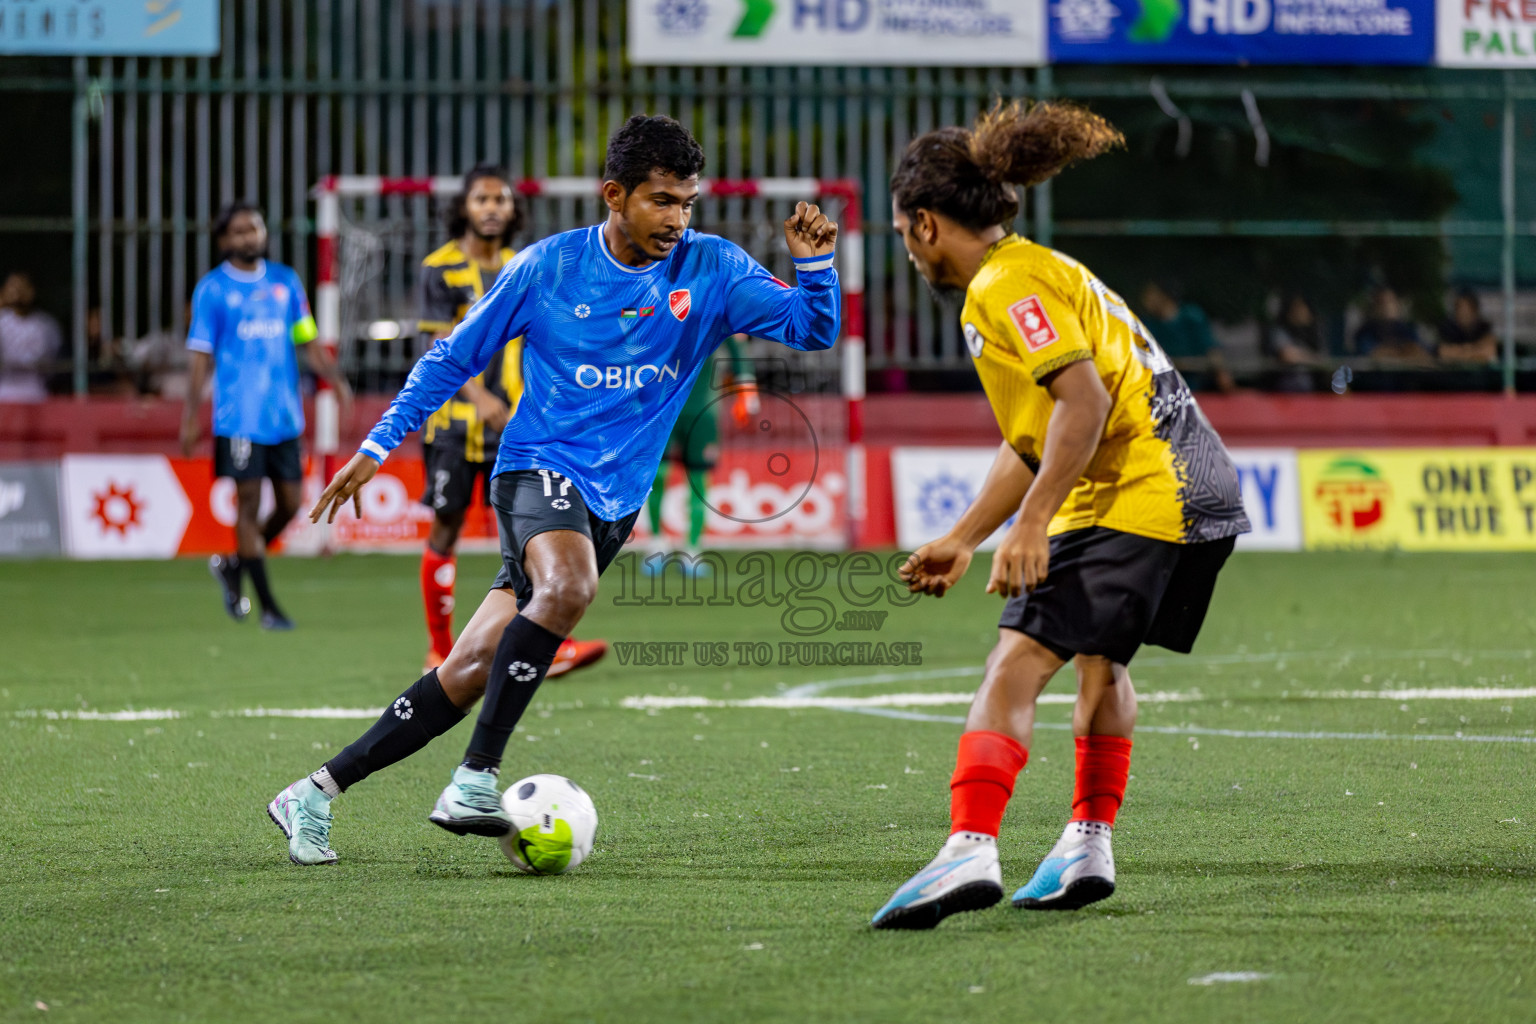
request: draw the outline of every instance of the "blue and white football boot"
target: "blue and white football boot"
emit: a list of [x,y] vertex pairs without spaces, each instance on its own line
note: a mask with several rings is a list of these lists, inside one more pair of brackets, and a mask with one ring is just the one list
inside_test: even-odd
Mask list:
[[1102,822],[1090,821],[1073,821],[1068,824],[1062,836],[1036,870],[1031,880],[1014,894],[1012,901],[1015,907],[1042,910],[1074,910],[1110,896],[1115,890],[1115,870],[1111,844],[1112,827]]
[[877,929],[931,929],[951,914],[991,907],[1003,898],[1003,889],[995,837],[969,832],[957,832],[950,837],[934,860],[899,888],[887,904],[878,911],[871,923]]

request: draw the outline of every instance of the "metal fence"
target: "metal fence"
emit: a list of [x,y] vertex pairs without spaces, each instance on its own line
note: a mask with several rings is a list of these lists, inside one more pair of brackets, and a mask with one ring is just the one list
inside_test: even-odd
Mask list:
[[[516,177],[597,174],[607,134],[634,111],[672,113],[695,130],[715,176],[856,177],[866,197],[870,368],[955,369],[967,364],[955,323],[924,296],[887,221],[890,162],[911,137],[938,125],[963,122],[995,96],[1153,97],[1158,89],[1177,96],[1321,97],[1425,101],[1452,94],[1491,99],[1504,109],[1504,217],[1462,225],[1437,222],[1052,221],[1050,187],[1031,190],[1030,227],[1040,240],[1071,236],[1345,234],[1496,237],[1503,240],[1506,354],[1513,372],[1515,239],[1536,235],[1536,224],[1515,216],[1514,108],[1536,94],[1528,80],[1481,78],[1463,88],[1413,82],[1295,82],[1240,74],[1158,83],[1140,73],[1052,81],[1051,70],[833,67],[632,67],[624,57],[624,2],[603,0],[223,0],[221,55],[195,59],[75,58],[69,79],[0,77],[0,91],[73,90],[73,216],[57,229],[73,231],[75,385],[85,389],[86,310],[99,306],[105,335],[132,338],[150,331],[183,332],[190,287],[216,258],[207,227],[219,205],[248,197],[266,207],[274,255],[312,281],[313,219],[309,189],[322,174],[451,175],[482,159],[504,163]],[[423,238],[431,232],[432,210],[416,197],[387,197],[363,202],[352,212],[357,222],[408,221]],[[597,215],[593,205],[572,200],[538,205],[532,226],[535,235],[574,226]],[[749,199],[724,199],[704,204],[699,225],[768,222],[766,207]],[[404,261],[386,287],[397,303],[409,303],[411,269]]]

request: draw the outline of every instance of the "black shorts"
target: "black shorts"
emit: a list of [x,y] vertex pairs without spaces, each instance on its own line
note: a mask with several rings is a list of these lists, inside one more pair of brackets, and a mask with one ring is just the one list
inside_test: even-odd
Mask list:
[[999,625],[1025,633],[1068,661],[1075,654],[1101,655],[1127,665],[1142,644],[1153,644],[1183,653],[1191,651],[1210,604],[1219,571],[1233,550],[1236,537],[1189,544],[1168,543],[1097,526],[1056,535],[1050,542],[1050,562],[1046,579],[1033,591],[1008,600]]
[[303,474],[299,440],[295,438],[269,445],[253,442],[246,438],[215,436],[214,469],[216,477],[226,477],[239,481],[269,478],[277,482],[294,482],[302,480]]
[[533,588],[522,566],[525,546],[532,537],[551,530],[569,530],[582,533],[591,539],[595,548],[597,570],[600,576],[617,555],[632,531],[639,509],[619,520],[611,522],[600,519],[589,512],[581,495],[569,479],[554,471],[536,470],[511,470],[496,476],[491,483],[491,501],[497,516],[503,563],[491,589],[512,588],[520,609],[531,600]]
[[424,445],[425,486],[420,502],[440,515],[451,517],[464,513],[473,501],[474,486],[477,478],[482,480],[482,504],[490,505],[490,486],[494,461],[472,462],[464,458],[464,447],[461,442],[449,445]]

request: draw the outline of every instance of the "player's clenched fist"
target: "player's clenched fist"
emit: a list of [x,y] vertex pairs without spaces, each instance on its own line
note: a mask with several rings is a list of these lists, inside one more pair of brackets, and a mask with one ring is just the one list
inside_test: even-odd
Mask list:
[[802,201],[797,204],[795,211],[784,223],[785,237],[792,257],[803,258],[831,253],[834,249],[838,230],[836,222],[829,219],[817,206]]
[[380,465],[372,458],[360,451],[332,479],[311,511],[310,518],[313,523],[318,523],[329,507],[328,523],[334,522],[337,513],[349,500],[353,503],[355,515],[361,520],[360,489],[376,475]]

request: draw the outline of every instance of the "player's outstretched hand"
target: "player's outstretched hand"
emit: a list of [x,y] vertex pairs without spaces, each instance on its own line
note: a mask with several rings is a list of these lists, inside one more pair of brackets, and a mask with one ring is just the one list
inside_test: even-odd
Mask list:
[[797,204],[795,211],[784,223],[786,241],[792,257],[799,258],[830,254],[834,250],[838,229],[836,222],[831,220],[815,205],[802,201]]
[[376,475],[379,465],[374,459],[363,453],[358,453],[334,476],[309,514],[312,523],[318,523],[323,515],[328,523],[333,523],[336,515],[350,500],[353,504],[355,514],[361,519],[360,492],[363,486]]
[[995,552],[986,592],[998,594],[1006,600],[1032,590],[1046,578],[1049,566],[1049,541],[1044,526],[1029,525],[1022,518],[1009,528]]
[[924,593],[941,598],[948,589],[956,584],[966,571],[972,559],[973,549],[968,545],[948,537],[944,537],[922,546],[910,555],[897,574],[913,593]]

